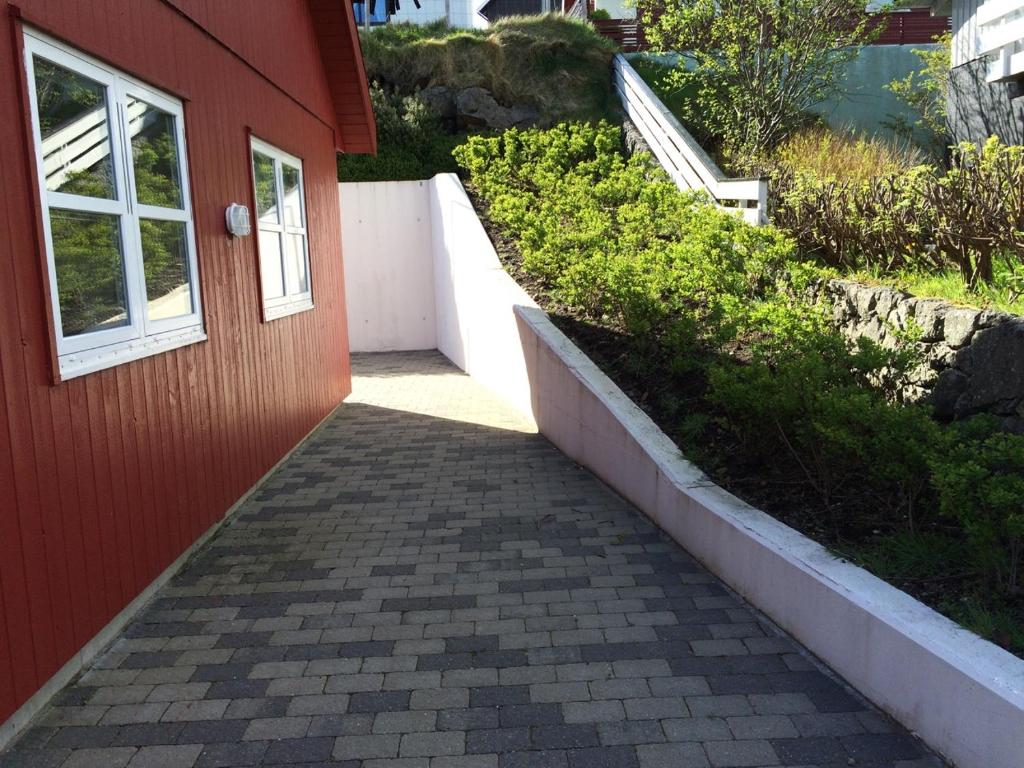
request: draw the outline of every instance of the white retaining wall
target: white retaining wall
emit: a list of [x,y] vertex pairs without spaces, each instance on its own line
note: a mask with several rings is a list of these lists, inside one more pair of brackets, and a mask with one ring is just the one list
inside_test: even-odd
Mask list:
[[[455,176],[438,176],[426,186],[430,207],[430,228],[420,230],[430,241],[435,295],[437,347],[458,365],[493,388],[526,413],[552,443],[628,499],[722,579],[810,649],[850,683],[961,768],[1022,768],[1024,764],[1024,661],[975,636],[867,572],[833,557],[821,546],[714,485],[683,457],[664,433],[574,346],[501,268],[491,245]],[[345,232],[346,261],[371,259],[348,244],[359,233]],[[422,264],[388,273],[397,276],[421,274]],[[408,251],[410,258],[423,259],[418,251]],[[343,184],[342,205],[350,195]],[[395,212],[379,212],[395,221]]]
[[350,348],[352,352],[436,349],[434,289],[431,242],[429,235],[431,210],[427,180],[384,183],[347,183],[339,185],[343,241],[343,255]]

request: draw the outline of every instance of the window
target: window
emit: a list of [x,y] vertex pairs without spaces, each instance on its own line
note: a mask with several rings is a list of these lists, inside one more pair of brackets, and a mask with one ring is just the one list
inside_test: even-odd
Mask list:
[[26,32],[25,47],[38,173],[44,213],[45,239],[61,378],[77,376],[205,339],[202,326],[194,232],[187,177],[181,103],[76,51],[31,32]]
[[300,160],[254,138],[251,145],[264,317],[267,321],[312,308],[302,164]]

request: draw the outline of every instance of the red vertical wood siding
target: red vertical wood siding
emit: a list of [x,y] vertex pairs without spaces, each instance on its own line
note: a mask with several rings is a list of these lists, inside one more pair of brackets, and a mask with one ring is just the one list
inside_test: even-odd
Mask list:
[[[22,116],[18,21],[7,0],[0,0],[0,169],[5,201],[0,208],[0,723],[6,719],[243,494],[350,391],[335,157],[337,106],[321,60],[310,7],[300,0],[89,0],[23,0],[17,4],[24,21],[183,99],[203,304],[208,341],[54,385],[44,277],[40,267],[37,223],[40,203],[33,185],[34,150],[25,140]],[[223,209],[233,200],[251,204],[248,130],[304,160],[314,310],[267,323],[261,322],[255,236],[233,241],[224,234]],[[353,68],[344,87],[346,95],[360,78]]]

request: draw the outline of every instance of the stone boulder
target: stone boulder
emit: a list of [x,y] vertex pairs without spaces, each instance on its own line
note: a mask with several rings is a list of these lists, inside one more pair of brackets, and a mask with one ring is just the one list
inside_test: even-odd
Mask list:
[[420,99],[434,115],[443,119],[453,119],[456,114],[455,96],[452,90],[444,86],[431,86],[420,91],[418,95]]
[[506,129],[512,127],[523,127],[535,124],[539,118],[539,112],[533,107],[518,105],[507,107],[497,102],[489,91],[480,87],[470,87],[459,92],[455,97],[455,109],[457,125],[463,128],[477,128]]

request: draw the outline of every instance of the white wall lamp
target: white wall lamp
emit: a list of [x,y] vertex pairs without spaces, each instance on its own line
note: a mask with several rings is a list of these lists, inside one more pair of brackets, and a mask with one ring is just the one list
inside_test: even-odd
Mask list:
[[232,203],[225,209],[225,217],[226,227],[229,234],[236,237],[241,237],[248,236],[251,232],[251,227],[250,216],[248,208],[244,205],[236,203]]

